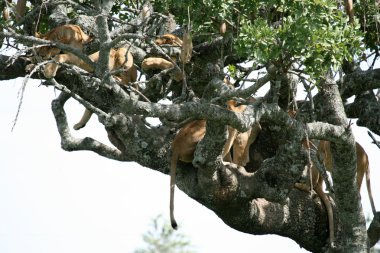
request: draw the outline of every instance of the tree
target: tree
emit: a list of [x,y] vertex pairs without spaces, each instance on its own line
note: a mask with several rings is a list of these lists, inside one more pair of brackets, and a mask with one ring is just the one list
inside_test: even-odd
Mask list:
[[146,248],[136,250],[135,253],[169,253],[171,252],[186,253],[194,252],[189,250],[190,244],[185,235],[176,233],[171,227],[169,222],[161,216],[158,216],[152,220],[152,228],[143,235],[143,239],[146,244]]
[[[63,149],[69,151],[88,150],[110,159],[121,161],[133,161],[168,175],[171,143],[182,122],[191,119],[207,119],[206,135],[197,145],[192,163],[178,163],[177,185],[186,194],[212,210],[227,224],[237,230],[253,234],[277,234],[291,238],[301,246],[311,251],[367,252],[379,239],[378,224],[380,214],[376,213],[369,230],[365,229],[365,221],[356,184],[356,158],[355,141],[347,118],[359,118],[358,123],[379,135],[380,106],[374,90],[380,88],[378,71],[373,64],[365,71],[360,68],[360,62],[372,56],[374,64],[379,54],[377,24],[378,3],[355,2],[353,14],[349,1],[344,1],[346,5],[329,0],[313,1],[167,1],[47,1],[31,0],[25,11],[6,1],[2,3],[5,15],[10,8],[10,18],[4,15],[1,35],[5,44],[18,50],[14,57],[0,56],[0,80],[8,80],[18,77],[43,79],[46,86],[51,86],[63,92],[51,103]],[[308,157],[308,150],[303,147],[302,140],[330,140],[334,167],[332,175],[334,194],[330,199],[334,204],[335,246],[331,248],[328,243],[328,225],[325,207],[319,199],[294,187],[304,173],[305,165],[317,159]],[[134,58],[134,63],[141,71],[144,58],[158,56],[171,62],[174,67],[162,71],[152,70],[142,71],[145,78],[135,83],[138,88],[118,86],[118,79],[111,76],[119,74],[120,70],[108,71],[109,50],[120,44],[127,45]],[[64,105],[69,98],[76,99],[97,116],[107,131],[112,147],[90,138],[79,139],[74,136],[67,123]],[[242,132],[259,122],[262,129],[254,144],[250,146],[251,163],[244,168],[222,161],[221,156],[227,133],[227,124]],[[78,24],[87,34],[93,35],[93,41],[85,46],[85,53],[89,54],[99,50],[99,61],[94,63],[78,50],[62,43],[34,38],[35,31],[46,32],[55,27],[68,23]],[[89,73],[63,63],[54,78],[45,79],[43,71],[48,62],[35,54],[42,45],[52,46],[77,56],[93,68],[93,73]],[[176,61],[169,57],[174,54],[180,55],[184,51],[176,47],[159,47],[154,42],[155,37],[171,31],[181,37],[190,32],[193,46],[191,60],[186,64],[183,56]],[[226,110],[225,103],[233,98],[248,108],[241,114]],[[252,103],[248,98],[268,82],[271,86],[266,96]],[[240,89],[229,89],[223,81],[225,70]],[[300,85],[307,89],[308,97],[303,101],[297,101],[295,96]],[[158,117],[162,123],[159,127],[149,126],[146,117]],[[164,98],[173,101],[170,105],[159,103]],[[355,99],[351,104],[346,100],[355,94]],[[296,112],[296,118],[289,116],[288,112]],[[191,49],[190,43],[185,43],[183,48]],[[249,87],[244,84],[249,81],[254,83]],[[24,1],[18,1],[20,7]]]

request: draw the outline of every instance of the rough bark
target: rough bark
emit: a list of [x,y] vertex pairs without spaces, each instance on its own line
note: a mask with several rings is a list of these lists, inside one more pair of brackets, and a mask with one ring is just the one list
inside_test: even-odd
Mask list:
[[[329,123],[341,126],[345,128],[345,134],[347,137],[344,141],[336,142],[332,142],[332,155],[334,163],[334,169],[332,173],[335,191],[335,202],[337,210],[337,214],[334,219],[339,219],[339,227],[337,235],[337,252],[366,252],[368,243],[366,234],[365,219],[362,209],[356,179],[356,159],[351,159],[356,156],[355,145],[355,141],[350,129],[350,126],[346,117],[340,95],[337,86],[333,80],[327,79],[322,81],[321,99],[318,101],[319,109],[317,114]],[[350,238],[350,240],[344,240],[341,238]]]

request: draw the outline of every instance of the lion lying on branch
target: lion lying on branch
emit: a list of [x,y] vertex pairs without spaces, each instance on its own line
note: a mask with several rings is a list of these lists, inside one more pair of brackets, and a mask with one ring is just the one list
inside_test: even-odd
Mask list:
[[[108,67],[110,71],[121,70],[121,72],[114,75],[114,76],[122,85],[126,85],[137,80],[137,70],[133,63],[133,57],[127,48],[121,47],[122,48],[111,49],[109,56],[109,65]],[[48,63],[45,66],[43,72],[46,78],[53,78],[56,74],[60,63],[72,64],[88,72],[94,72],[94,67],[72,53],[59,54],[61,50],[55,47],[45,46],[36,51],[42,56],[47,57],[55,56],[53,57],[54,62]],[[75,48],[82,50],[84,44],[89,42],[92,39],[82,31],[79,26],[71,25],[64,25],[55,28],[45,35],[42,38],[58,41],[62,43],[70,45]],[[84,127],[89,120],[92,114],[87,108],[80,121],[74,125],[74,129],[77,130]],[[88,56],[91,61],[95,63],[99,60],[99,52],[96,52]]]

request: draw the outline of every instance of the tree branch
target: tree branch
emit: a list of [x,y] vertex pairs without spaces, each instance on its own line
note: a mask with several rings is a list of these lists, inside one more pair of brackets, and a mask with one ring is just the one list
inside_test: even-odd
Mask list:
[[4,37],[14,38],[22,42],[25,42],[39,44],[56,47],[62,50],[73,54],[77,56],[91,66],[95,66],[93,61],[90,60],[88,56],[84,54],[78,49],[72,47],[66,44],[65,44],[58,42],[54,42],[47,40],[40,39],[32,36],[28,36],[20,35],[16,33],[11,31],[12,32],[6,32],[0,33],[0,36],[6,36]]
[[366,91],[362,93],[357,94],[353,103],[345,105],[345,109],[349,117],[354,118],[358,118],[357,125],[366,127],[377,134],[380,134],[380,104],[377,100],[373,91],[371,89],[370,91]]
[[71,134],[67,121],[66,114],[63,107],[65,103],[70,97],[67,93],[62,92],[57,99],[52,101],[52,109],[54,116],[56,120],[58,131],[61,137],[61,145],[64,150],[69,151],[74,151],[85,150],[92,151],[98,154],[107,158],[122,161],[128,161],[123,153],[117,149],[111,148],[106,145],[91,138],[87,137],[83,139],[74,138]]
[[352,73],[344,76],[344,81],[340,88],[340,92],[343,99],[349,98],[350,96],[355,95],[361,94],[362,92],[378,88],[380,88],[380,69],[375,69],[373,70],[372,69],[365,71],[355,71]]
[[[320,81],[322,89],[320,93],[319,100],[317,100],[319,108],[318,113],[320,118],[325,118],[328,123],[340,126],[346,128],[346,133],[342,135],[341,141],[331,143],[331,152],[334,163],[334,168],[332,172],[332,176],[335,190],[335,201],[338,212],[338,216],[334,215],[334,220],[338,220],[342,230],[337,230],[335,240],[339,249],[345,249],[349,250],[356,249],[358,253],[363,249],[363,245],[367,245],[367,236],[364,216],[361,205],[357,186],[356,173],[356,156],[355,141],[347,121],[342,102],[336,83],[330,79],[324,79]],[[351,238],[348,240],[342,240],[342,238]]]

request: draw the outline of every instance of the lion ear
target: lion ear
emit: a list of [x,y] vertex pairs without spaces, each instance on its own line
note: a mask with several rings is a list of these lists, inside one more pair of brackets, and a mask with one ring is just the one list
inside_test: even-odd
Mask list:
[[42,38],[42,34],[38,32],[35,32],[35,37],[38,38]]

